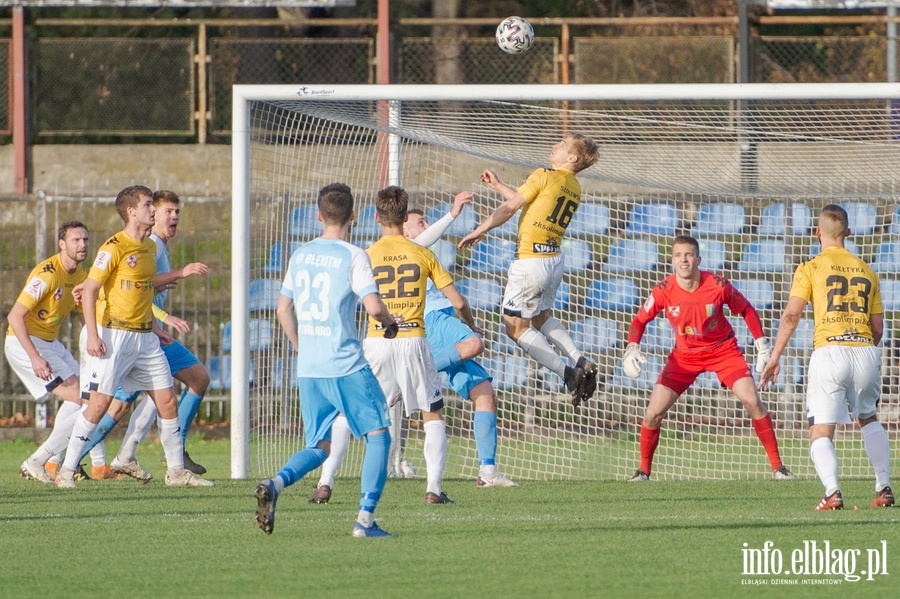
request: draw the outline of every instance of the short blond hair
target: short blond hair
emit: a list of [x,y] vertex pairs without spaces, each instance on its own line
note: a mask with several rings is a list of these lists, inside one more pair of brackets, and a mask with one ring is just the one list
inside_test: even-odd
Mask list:
[[595,164],[598,158],[598,144],[591,138],[579,133],[571,133],[566,136],[571,142],[571,149],[577,158],[576,162],[572,165],[574,173],[580,172]]

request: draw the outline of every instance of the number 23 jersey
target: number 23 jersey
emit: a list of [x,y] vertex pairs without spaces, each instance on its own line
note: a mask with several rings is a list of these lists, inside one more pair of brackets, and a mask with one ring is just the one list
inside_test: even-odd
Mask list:
[[[434,254],[428,249],[418,245],[401,235],[384,236],[366,250],[372,262],[373,273],[382,299],[393,316],[400,319],[400,327],[398,337],[425,337],[424,315],[427,281],[431,279],[437,289],[442,289],[453,282],[452,277],[443,267]],[[384,337],[381,324],[369,317],[368,337]]]
[[812,303],[814,323],[814,348],[826,345],[847,345],[851,346],[872,345],[874,340],[870,320],[870,315],[883,313],[878,277],[871,268],[844,248],[828,247],[813,259],[802,264],[796,269],[790,295]]

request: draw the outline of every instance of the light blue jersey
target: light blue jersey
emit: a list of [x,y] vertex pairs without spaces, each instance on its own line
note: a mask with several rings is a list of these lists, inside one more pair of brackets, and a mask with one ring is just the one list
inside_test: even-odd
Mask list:
[[[156,275],[170,273],[171,267],[167,245],[161,238],[154,233],[150,233],[150,239],[156,244]],[[163,309],[167,298],[168,290],[164,289],[155,292],[153,299],[153,303],[159,308]]]
[[424,312],[426,314],[436,310],[443,310],[447,308],[452,308],[452,304],[443,292],[435,287],[432,281],[429,279],[427,283],[426,294],[426,298]]
[[298,350],[297,378],[327,378],[344,376],[367,366],[358,336],[356,317],[356,299],[379,291],[372,274],[371,263],[365,251],[344,241],[318,238],[297,249],[290,258],[281,293],[293,301],[298,325]]

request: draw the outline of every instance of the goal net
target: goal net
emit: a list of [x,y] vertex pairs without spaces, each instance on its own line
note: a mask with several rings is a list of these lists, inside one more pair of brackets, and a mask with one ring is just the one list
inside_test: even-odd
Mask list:
[[[318,189],[336,180],[352,187],[358,217],[349,241],[365,247],[379,237],[373,202],[377,190],[389,184],[401,185],[433,221],[447,212],[457,191],[474,190],[475,200],[432,249],[451,273],[485,331],[486,351],[478,359],[491,374],[499,400],[498,466],[513,479],[625,479],[639,466],[639,427],[651,390],[674,339],[662,314],[648,328],[641,346],[650,359],[636,381],[625,377],[619,364],[629,322],[654,285],[671,272],[669,254],[672,237],[686,232],[701,240],[702,268],[725,274],[759,311],[767,335],[774,339],[795,266],[818,252],[814,218],[825,204],[840,203],[850,212],[850,248],[880,272],[888,326],[884,348],[881,418],[894,431],[900,418],[897,359],[890,328],[900,303],[900,173],[900,117],[891,98],[900,98],[900,86],[894,84],[523,86],[237,86],[234,98],[234,217],[233,312],[225,351],[231,354],[233,477],[270,475],[304,444],[292,350],[274,316],[283,270],[293,249],[320,233],[315,206]],[[503,200],[478,178],[488,168],[514,188],[545,163],[551,145],[568,132],[582,132],[600,142],[600,160],[578,176],[583,188],[582,204],[569,226],[563,245],[567,267],[553,312],[600,370],[598,394],[581,408],[573,408],[558,376],[542,369],[505,336],[499,306],[507,268],[514,254],[517,216],[469,251],[456,251],[456,243]],[[766,455],[740,402],[708,372],[685,393],[665,417],[653,478],[749,479],[771,477]],[[799,476],[813,477],[804,404],[807,364],[813,343],[809,308],[782,361],[779,384],[761,395],[773,416],[784,463]],[[445,389],[449,441],[446,478],[475,478],[479,467],[472,432],[473,406]],[[843,476],[872,476],[857,429],[841,427],[835,440]],[[416,416],[404,424],[404,457],[424,476],[422,424]],[[354,441],[339,475],[358,476],[363,443]],[[732,315],[731,322],[751,364],[756,354],[745,323]]]

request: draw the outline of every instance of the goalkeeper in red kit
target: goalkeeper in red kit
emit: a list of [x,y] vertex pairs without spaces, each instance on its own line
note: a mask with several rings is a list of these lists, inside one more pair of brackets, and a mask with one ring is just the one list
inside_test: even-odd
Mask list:
[[764,333],[758,314],[748,300],[723,276],[700,270],[701,257],[697,240],[689,236],[678,236],[673,240],[672,257],[674,273],[658,283],[631,323],[622,363],[623,370],[628,377],[637,378],[646,359],[639,346],[647,324],[663,311],[674,329],[676,343],[652,391],[641,429],[640,442],[641,463],[630,482],[644,482],[650,479],[653,457],[659,442],[662,419],[668,410],[701,373],[708,371],[716,373],[722,385],[732,390],[750,415],[754,429],[766,451],[775,480],[791,480],[795,476],[782,464],[770,414],[758,395],[751,370],[737,342],[734,331],[725,316],[723,306],[727,304],[732,312],[743,317],[754,339],[757,352],[756,369],[759,373],[768,361],[772,348]]

